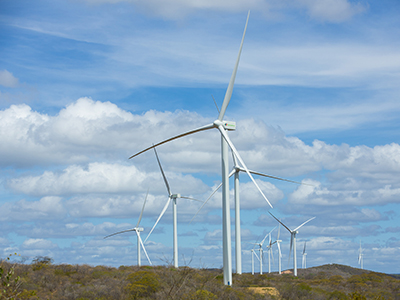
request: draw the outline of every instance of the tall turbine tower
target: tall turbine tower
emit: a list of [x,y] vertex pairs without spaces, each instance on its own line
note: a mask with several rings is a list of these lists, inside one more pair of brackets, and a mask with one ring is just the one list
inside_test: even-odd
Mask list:
[[305,240],[304,245],[302,256],[302,269],[306,269],[306,254],[307,256],[306,249],[306,242]]
[[280,223],[279,223],[277,239],[276,242],[278,250],[278,270],[280,275],[281,273],[281,260],[282,256],[281,252],[280,243],[283,241],[279,239],[280,233]]
[[360,266],[361,269],[363,269],[363,251],[361,245],[361,239],[360,241],[360,245],[358,258],[358,262]]
[[174,267],[178,269],[178,258],[177,223],[177,199],[179,198],[192,200],[199,201],[199,200],[190,197],[182,196],[179,194],[172,194],[168,181],[166,177],[157,153],[156,148],[154,150],[160,170],[162,174],[167,190],[168,194],[168,199],[165,205],[153,227],[147,236],[144,242],[148,241],[147,240],[165,212],[172,199],[173,207],[173,255]]
[[311,218],[297,227],[293,230],[290,229],[273,215],[270,211],[269,214],[279,222],[283,226],[289,231],[291,235],[290,247],[289,258],[289,262],[290,260],[290,255],[293,247],[293,260],[294,268],[293,266],[294,271],[293,272],[294,276],[297,276],[297,264],[296,245],[296,236],[298,232],[299,229],[307,223],[312,220],[316,218],[315,217]]
[[126,230],[114,233],[103,238],[105,239],[112,236],[123,233],[132,231],[136,232],[137,238],[137,260],[138,266],[141,266],[141,251],[140,246],[141,246],[151,266],[152,264],[152,263],[148,255],[141,238],[140,236],[140,232],[142,232],[143,228],[139,226],[143,213],[147,199],[148,194],[148,190],[146,196],[139,218],[139,219],[135,227],[131,229]]
[[227,130],[235,130],[236,126],[236,122],[227,121],[223,120],[224,116],[232,95],[234,84],[239,63],[245,35],[249,18],[250,12],[249,12],[242,38],[236,63],[227,89],[225,95],[223,103],[217,120],[212,123],[167,139],[143,150],[131,156],[130,159],[153,148],[168,142],[194,133],[212,129],[214,128],[218,129],[221,135],[221,153],[222,175],[222,206],[223,222],[222,226],[223,232],[223,276],[225,285],[232,285],[232,264],[231,241],[230,215],[229,198],[229,167],[228,146],[232,150],[250,178],[269,205],[272,206],[266,197],[263,193],[246,166],[228,135]]

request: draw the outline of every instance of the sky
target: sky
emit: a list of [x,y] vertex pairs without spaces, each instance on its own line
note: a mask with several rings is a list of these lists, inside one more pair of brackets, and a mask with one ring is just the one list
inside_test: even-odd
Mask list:
[[[236,122],[236,130],[228,133],[249,169],[303,183],[297,184],[255,176],[257,182],[272,204],[272,210],[246,175],[241,173],[240,184],[243,272],[251,271],[250,249],[273,229],[272,240],[277,239],[278,224],[267,212],[272,213],[292,229],[312,217],[317,217],[300,229],[297,238],[297,256],[300,269],[303,246],[307,241],[307,267],[335,263],[358,267],[358,253],[361,241],[365,269],[388,273],[400,273],[400,145],[400,51],[400,3],[396,0],[236,0],[232,1],[126,0],[73,0],[57,1],[1,0],[0,8],[0,257],[16,252],[28,262],[38,256],[49,256],[57,263],[121,266],[137,264],[136,236],[133,232],[105,239],[108,234],[135,227],[147,192],[148,196],[141,223],[144,240],[167,201],[168,195],[154,153],[150,151],[129,160],[131,155],[162,140],[215,121],[219,113],[212,98],[220,108],[236,60],[248,10],[251,12],[232,98],[224,118]],[[205,201],[221,181],[220,138],[218,131],[210,130],[175,140],[158,147],[158,154],[172,192]],[[195,267],[218,268],[222,266],[222,231],[221,193],[217,192],[191,222],[202,203],[178,198],[178,226],[179,264]],[[172,209],[171,205],[144,245],[154,265],[166,265],[172,263]],[[283,269],[288,269],[290,233],[280,227]],[[233,184],[231,180],[232,253],[234,258],[234,219]],[[273,272],[277,270],[277,249],[274,245]],[[148,264],[143,255],[142,264]]]

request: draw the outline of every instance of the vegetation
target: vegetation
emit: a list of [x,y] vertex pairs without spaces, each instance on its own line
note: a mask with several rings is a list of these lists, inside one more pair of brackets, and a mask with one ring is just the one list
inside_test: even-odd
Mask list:
[[245,274],[233,276],[234,287],[223,286],[222,270],[216,269],[197,269],[186,267],[174,268],[170,266],[139,267],[135,266],[123,266],[116,268],[101,266],[94,267],[86,265],[53,265],[52,260],[46,257],[39,257],[33,260],[31,264],[10,263],[9,257],[1,262],[1,271],[2,289],[0,299],[77,299],[81,300],[92,299],[104,300],[111,299],[183,299],[187,300],[234,299],[363,299],[400,299],[400,279],[394,276],[357,269],[339,265],[327,265],[298,271],[298,278],[288,274],[279,275],[275,273],[260,275]]

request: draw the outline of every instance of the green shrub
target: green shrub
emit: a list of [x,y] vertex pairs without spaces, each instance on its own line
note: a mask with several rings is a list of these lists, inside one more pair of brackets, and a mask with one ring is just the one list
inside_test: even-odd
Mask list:
[[149,296],[153,294],[159,290],[160,284],[158,275],[150,271],[145,270],[141,270],[131,274],[127,278],[129,284],[125,288],[134,299],[136,299],[140,297],[144,297]]
[[328,299],[331,300],[345,300],[349,299],[347,295],[343,292],[339,291],[336,290],[336,291],[331,292]]
[[189,296],[188,297],[184,297],[185,300],[209,300],[218,299],[218,297],[212,293],[206,290],[198,290],[194,292]]
[[48,266],[52,264],[53,260],[52,258],[45,256],[37,256],[36,258],[32,260],[32,269],[35,271],[41,270],[43,268]]

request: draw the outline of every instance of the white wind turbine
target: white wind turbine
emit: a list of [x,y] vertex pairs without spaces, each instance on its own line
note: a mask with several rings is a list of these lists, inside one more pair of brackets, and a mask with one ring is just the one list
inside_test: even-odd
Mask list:
[[222,193],[223,235],[223,276],[225,285],[232,285],[232,264],[231,241],[230,216],[229,197],[229,165],[228,148],[229,146],[236,156],[250,178],[269,205],[272,206],[252,176],[229,137],[227,131],[230,130],[235,130],[236,126],[235,122],[223,120],[224,116],[232,95],[235,79],[239,63],[250,13],[249,11],[247,18],[245,27],[242,38],[236,63],[227,89],[225,95],[223,103],[217,120],[212,123],[190,131],[181,134],[160,142],[137,153],[131,156],[130,159],[153,148],[173,140],[195,133],[215,128],[218,129],[221,135],[221,153],[222,175],[222,185],[223,189]]
[[144,229],[141,227],[139,227],[140,221],[141,221],[146,202],[147,201],[148,191],[147,192],[146,197],[140,214],[139,219],[135,227],[131,229],[126,230],[114,233],[103,238],[105,239],[112,236],[119,234],[133,231],[136,232],[137,238],[137,260],[138,266],[141,266],[141,251],[140,246],[143,250],[151,266],[153,264],[152,263],[148,255],[141,238],[140,235],[140,231],[141,233]]
[[[235,247],[236,269],[236,274],[242,274],[241,243],[240,213],[240,201],[239,176],[240,172],[247,172],[244,168],[240,166],[233,152],[232,154],[234,166],[232,170],[229,174],[229,178],[234,175],[234,186],[235,208]],[[306,183],[302,183],[282,178],[251,170],[247,170],[252,174],[279,180],[298,184],[303,185],[310,185]],[[208,198],[199,209],[192,219],[193,220],[205,205],[208,201],[218,190],[222,185],[222,183],[220,183],[211,194]]]
[[278,250],[278,270],[280,275],[281,273],[281,260],[282,256],[281,252],[280,243],[283,241],[279,239],[280,235],[280,223],[279,223],[277,239],[276,242]]
[[271,236],[272,230],[269,234],[269,244],[266,246],[268,250],[268,273],[271,273],[271,259],[272,257],[272,262],[274,261],[272,249],[272,245],[278,242],[276,241],[272,242],[272,240]]
[[153,227],[147,236],[144,242],[148,241],[147,240],[165,212],[172,199],[173,207],[173,257],[174,267],[178,269],[178,248],[177,225],[177,199],[179,198],[193,200],[198,201],[200,200],[180,195],[182,194],[172,194],[169,184],[162,167],[157,153],[156,148],[154,150],[160,170],[162,174],[163,179],[167,189],[168,195],[168,199],[165,205]]
[[270,211],[269,214],[280,223],[284,227],[290,232],[291,236],[290,246],[289,259],[289,263],[290,261],[290,257],[292,249],[293,247],[293,263],[294,265],[293,270],[294,268],[293,275],[296,276],[297,276],[297,264],[296,245],[296,236],[298,232],[299,229],[307,223],[312,220],[316,218],[315,217],[311,218],[297,227],[293,230],[290,229],[273,215]]
[[243,252],[247,252],[251,253],[251,265],[252,275],[254,275],[254,254],[257,258],[258,259],[259,259],[257,255],[254,250],[254,248],[250,250],[243,250]]
[[260,274],[263,274],[263,251],[262,247],[266,239],[276,227],[275,227],[265,236],[261,242],[257,243],[253,243],[254,245],[253,249],[252,250],[255,255],[254,249],[258,244],[259,248],[259,254],[260,270]]
[[306,269],[306,254],[307,256],[306,249],[306,242],[305,240],[304,245],[302,256],[302,268],[305,269]]
[[358,264],[359,264],[361,269],[363,269],[363,251],[361,245],[361,239],[360,241],[360,245],[358,259]]

